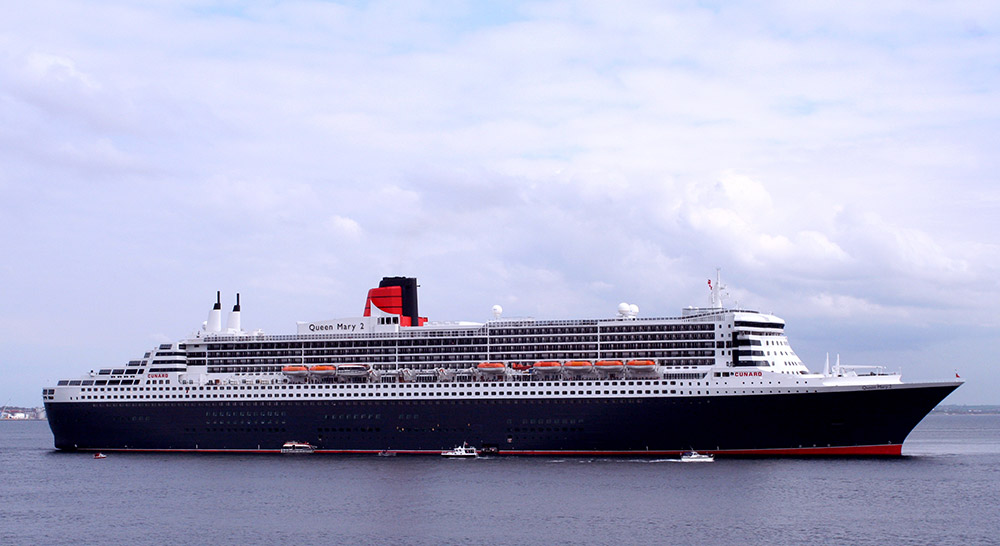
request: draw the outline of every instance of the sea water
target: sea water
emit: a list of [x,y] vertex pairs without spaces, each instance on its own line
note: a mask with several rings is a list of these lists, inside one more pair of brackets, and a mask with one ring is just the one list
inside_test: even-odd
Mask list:
[[475,460],[449,460],[432,456],[228,455],[109,453],[107,459],[95,460],[92,454],[55,452],[46,422],[0,421],[0,545],[94,544],[111,545],[182,544],[253,545],[272,544],[474,544],[503,545],[552,544],[1000,544],[1000,415],[929,415],[905,442],[902,458],[821,459],[732,459],[720,457],[712,464],[686,464],[669,459],[492,457]]

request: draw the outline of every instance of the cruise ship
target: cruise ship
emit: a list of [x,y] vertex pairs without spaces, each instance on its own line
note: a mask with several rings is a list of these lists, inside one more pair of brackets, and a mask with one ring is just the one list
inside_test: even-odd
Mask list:
[[273,335],[241,328],[239,294],[224,327],[220,294],[201,328],[184,340],[160,345],[138,359],[60,381],[42,392],[57,450],[279,453],[286,441],[308,442],[316,453],[361,454],[440,454],[442,450],[467,443],[502,455],[591,456],[676,456],[692,450],[719,456],[899,456],[909,431],[963,381],[903,382],[899,374],[873,367],[826,366],[814,374],[797,357],[784,333],[784,321],[774,315],[724,306],[721,282],[709,280],[711,306],[683,308],[680,317],[640,318],[637,306],[622,303],[609,318],[566,320],[505,319],[498,305],[487,322],[432,322],[419,315],[416,278],[386,277],[368,293],[362,316],[298,323],[294,335]]

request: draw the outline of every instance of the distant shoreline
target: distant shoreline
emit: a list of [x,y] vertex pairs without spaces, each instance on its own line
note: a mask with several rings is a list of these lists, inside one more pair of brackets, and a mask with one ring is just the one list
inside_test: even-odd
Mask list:
[[9,406],[3,406],[0,410],[0,421],[29,421],[47,420],[47,416],[44,407],[31,407]]

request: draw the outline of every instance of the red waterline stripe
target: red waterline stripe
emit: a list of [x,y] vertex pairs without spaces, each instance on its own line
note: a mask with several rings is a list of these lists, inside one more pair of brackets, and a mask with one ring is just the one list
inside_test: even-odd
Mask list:
[[[749,456],[901,456],[902,444],[886,444],[884,445],[850,446],[795,448],[740,449],[706,450],[698,450],[703,454]],[[687,450],[669,450],[665,451],[653,450],[611,451],[584,451],[540,450],[536,451],[502,450],[499,454],[514,455],[566,456],[641,456],[645,455],[660,456],[679,456]]]
[[761,456],[774,455],[813,456],[901,456],[902,444],[885,444],[884,445],[852,446],[820,447],[804,448],[788,448],[710,451],[707,453],[716,453],[720,454]]

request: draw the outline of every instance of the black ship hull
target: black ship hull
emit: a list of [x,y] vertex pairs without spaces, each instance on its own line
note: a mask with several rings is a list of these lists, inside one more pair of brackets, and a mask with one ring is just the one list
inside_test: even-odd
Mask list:
[[387,449],[400,453],[436,453],[463,443],[495,449],[502,455],[670,455],[693,449],[700,452],[737,455],[900,455],[903,441],[920,420],[961,383],[938,383],[805,393],[716,396],[600,398],[593,397],[536,399],[524,398],[430,400],[366,400],[115,402],[46,402],[45,406],[57,450],[87,450],[279,452],[283,443],[292,440],[311,443],[318,453],[376,453]]

